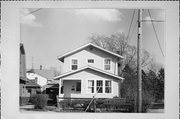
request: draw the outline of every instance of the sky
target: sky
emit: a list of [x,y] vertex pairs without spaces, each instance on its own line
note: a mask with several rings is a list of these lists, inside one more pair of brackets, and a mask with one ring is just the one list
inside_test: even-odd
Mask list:
[[[32,68],[32,61],[34,68],[39,68],[40,65],[47,69],[52,67],[56,67],[57,69],[61,69],[61,62],[57,60],[57,56],[61,55],[66,52],[78,47],[90,41],[88,38],[93,34],[105,35],[109,36],[118,32],[123,32],[127,36],[133,14],[134,9],[59,9],[47,8],[45,9],[21,9],[20,14],[20,21],[21,37],[20,41],[24,44],[26,55],[26,65],[27,69]],[[143,33],[142,47],[150,53],[153,57],[155,61],[164,64],[165,59],[162,54],[151,23],[149,22],[144,22],[142,28],[143,30],[142,35]],[[165,22],[158,22],[154,24],[160,45],[164,54],[165,54],[165,39],[164,34],[165,26],[164,28]],[[134,18],[131,29],[129,37],[129,44],[136,46],[137,42],[137,29],[133,30],[134,26],[137,21],[137,10],[135,10]],[[165,10],[156,9],[150,11],[153,20],[165,20]],[[142,18],[148,21],[150,18],[147,10],[143,10]]]

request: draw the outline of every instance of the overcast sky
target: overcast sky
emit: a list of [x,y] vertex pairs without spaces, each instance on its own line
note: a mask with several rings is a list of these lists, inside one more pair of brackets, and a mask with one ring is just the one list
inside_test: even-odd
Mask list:
[[[21,9],[20,15],[21,23],[21,41],[24,45],[26,53],[26,61],[27,69],[32,68],[32,56],[34,61],[34,68],[39,68],[39,65],[41,65],[45,68],[55,67],[60,68],[60,61],[57,60],[57,56],[62,54],[68,51],[78,47],[88,42],[89,42],[88,37],[94,33],[98,34],[109,35],[114,34],[118,32],[124,32],[127,36],[133,13],[133,9],[130,10],[126,9],[37,9]],[[165,60],[161,52],[154,32],[151,23],[143,23],[143,48],[147,50],[150,54],[151,53],[155,60],[163,64]],[[159,22],[154,24],[157,31],[157,35],[164,53],[165,55],[165,45],[164,28],[165,23]],[[150,10],[152,17],[152,19],[165,20],[165,14],[164,10]],[[132,35],[132,29],[131,29],[129,43],[132,45],[136,45],[137,39],[137,31],[136,29]],[[150,19],[147,10],[143,10],[143,19]],[[132,28],[133,28],[137,19],[137,9],[136,11]],[[35,10],[37,12],[30,13]]]

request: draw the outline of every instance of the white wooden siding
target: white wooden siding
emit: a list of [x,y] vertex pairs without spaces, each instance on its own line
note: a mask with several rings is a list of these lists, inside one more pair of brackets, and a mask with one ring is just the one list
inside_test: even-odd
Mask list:
[[[85,67],[83,66],[90,65],[97,68],[104,70],[104,59],[106,58],[110,58],[111,60],[111,70],[107,71],[116,75],[117,75],[117,58],[114,56],[104,52],[98,49],[94,48],[93,49],[91,52],[89,49],[90,48],[85,48],[85,49],[75,53],[71,55],[64,58],[64,62],[63,67],[62,74],[67,72],[71,71],[71,60],[74,59],[78,59],[78,68]],[[88,63],[87,60],[90,59],[94,59],[94,63]]]
[[[98,93],[96,94],[96,98],[113,98],[115,96],[119,96],[118,79],[115,79],[110,76],[105,75],[88,69],[83,71],[64,77],[66,78],[59,79],[62,80],[81,80],[81,94],[77,94],[73,93],[72,92],[71,97],[84,98],[93,98],[91,97],[95,94],[89,94],[87,91],[88,84],[88,80],[103,80],[101,81],[105,82],[105,80],[111,80],[112,82],[112,93]],[[105,86],[105,83],[103,83],[103,87]],[[103,88],[103,92],[105,92],[105,89]]]
[[37,74],[33,73],[26,73],[27,78],[31,80],[35,80],[33,79],[37,78],[37,85],[38,83],[41,87],[47,84],[47,78],[45,78]]

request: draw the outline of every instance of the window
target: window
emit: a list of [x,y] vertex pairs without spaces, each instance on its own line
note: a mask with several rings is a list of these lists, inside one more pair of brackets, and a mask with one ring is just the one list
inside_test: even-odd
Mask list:
[[94,80],[88,80],[88,92],[90,93],[94,93]]
[[94,59],[88,59],[88,63],[94,63]]
[[110,70],[111,68],[111,59],[105,59],[104,62],[104,70]]
[[77,70],[78,66],[78,60],[76,59],[72,59],[72,63],[71,68],[73,70]]
[[81,91],[81,82],[77,82],[76,85],[76,91]]
[[97,93],[103,93],[103,81],[101,80],[97,80],[97,82],[96,89]]
[[112,91],[111,86],[111,81],[105,81],[105,93],[111,93],[111,89]]

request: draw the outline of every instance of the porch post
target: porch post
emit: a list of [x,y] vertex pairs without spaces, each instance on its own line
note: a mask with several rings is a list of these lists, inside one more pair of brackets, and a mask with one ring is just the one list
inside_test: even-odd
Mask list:
[[62,82],[60,78],[59,80],[59,95],[56,96],[57,102],[57,108],[60,109],[61,109],[60,101],[63,100],[58,98],[62,97],[61,90],[62,83],[60,82]]
[[57,102],[57,108],[60,109],[60,105],[59,96],[57,94],[56,98]]
[[62,86],[61,82],[62,82],[60,78],[59,83],[59,97],[61,97],[61,86]]

